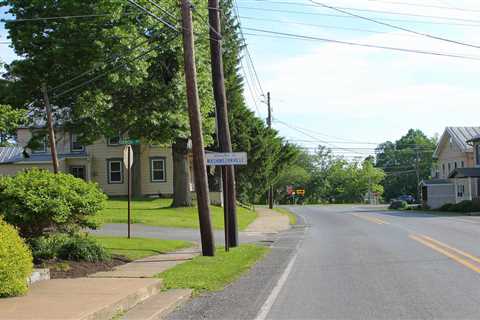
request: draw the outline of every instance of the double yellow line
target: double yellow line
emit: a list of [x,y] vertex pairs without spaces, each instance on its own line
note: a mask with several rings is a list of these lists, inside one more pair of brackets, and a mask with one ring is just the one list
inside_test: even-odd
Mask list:
[[480,258],[468,253],[453,247],[427,236],[423,235],[415,235],[411,234],[409,237],[414,240],[421,243],[426,246],[444,255],[462,265],[480,274]]
[[353,216],[366,220],[372,222],[376,224],[382,225],[383,224],[389,224],[388,222],[381,219],[369,216],[357,214],[353,214]]

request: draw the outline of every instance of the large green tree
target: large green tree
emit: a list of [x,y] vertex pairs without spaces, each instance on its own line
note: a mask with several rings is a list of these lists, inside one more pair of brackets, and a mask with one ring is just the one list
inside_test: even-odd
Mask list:
[[4,105],[0,104],[0,147],[8,146],[11,145],[16,135],[16,132],[19,126],[25,123],[26,119],[26,115],[25,110],[19,110],[15,109],[8,105]]
[[[16,86],[33,104],[28,105],[41,110],[41,84],[47,82],[56,113],[66,127],[80,134],[83,142],[89,143],[102,136],[112,136],[122,132],[132,137],[141,137],[145,143],[169,144],[176,143],[185,144],[189,136],[189,128],[186,106],[181,39],[180,33],[172,30],[150,16],[129,5],[127,1],[98,0],[76,1],[35,0],[29,1],[5,0],[0,3],[9,6],[9,12],[18,18],[93,15],[89,18],[58,19],[32,21],[28,23],[10,22],[6,24],[16,53],[22,58],[7,66],[6,78],[15,82]],[[211,116],[213,105],[209,64],[208,37],[199,36],[197,40],[197,67],[206,145],[213,141],[211,137],[214,127],[214,120]],[[175,17],[165,17],[174,24],[179,20],[176,0],[163,1],[161,6]],[[147,0],[138,0],[141,5],[160,16],[166,15]],[[175,172],[184,172],[186,156],[175,157]],[[207,34],[208,26],[202,21],[195,21],[195,28],[199,34]],[[188,190],[188,177],[173,174],[175,180],[182,179],[181,187],[174,190]],[[197,10],[206,13],[206,9],[199,6]],[[180,151],[185,148],[173,148]]]
[[435,138],[429,138],[420,130],[410,129],[405,135],[395,142],[388,141],[378,146],[377,151],[376,167],[382,168],[387,174],[382,184],[385,190],[385,198],[389,200],[403,194],[407,194],[417,196],[418,185],[417,176],[417,158],[418,160],[419,178],[421,180],[430,178],[433,161],[433,153],[437,142]]

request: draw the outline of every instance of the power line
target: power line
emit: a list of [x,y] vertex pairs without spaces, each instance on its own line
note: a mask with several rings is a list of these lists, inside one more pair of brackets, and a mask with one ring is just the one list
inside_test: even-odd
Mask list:
[[380,31],[367,29],[343,27],[330,25],[318,24],[306,23],[289,20],[270,19],[245,16],[242,16],[242,19],[261,21],[283,23],[307,26],[329,29],[333,29],[349,31],[353,31],[369,33],[380,34],[389,34],[395,36],[399,36],[406,37],[404,36],[413,37],[409,34],[393,34],[387,31]]
[[[251,7],[239,6],[239,8],[250,10],[270,12],[274,12],[296,14],[305,15],[322,16],[329,17],[342,18],[353,19],[354,17],[343,15],[322,13],[316,12],[309,12],[288,10],[276,9]],[[386,18],[382,17],[377,19],[384,21],[401,22],[407,23],[426,24],[441,25],[454,26],[467,27],[471,27],[480,28],[480,24],[474,24],[458,23],[450,22],[432,21],[418,20],[398,19]]]
[[[408,13],[392,11],[384,10],[378,10],[358,8],[346,7],[337,7],[335,8],[354,11],[375,13],[376,14],[383,14],[396,15],[410,17],[427,18],[440,20],[455,21],[473,23],[480,23],[480,20],[459,18],[457,17],[440,16],[424,15],[412,13]],[[250,0],[256,2],[264,2],[276,4],[287,5],[291,5],[308,7],[312,7],[316,6],[309,3],[295,2],[284,1],[266,0]]]
[[368,1],[375,2],[392,4],[399,5],[417,7],[430,8],[439,9],[460,11],[467,12],[480,12],[480,10],[461,8],[449,6],[431,5],[424,4],[410,3],[397,1],[377,0],[366,0]]
[[136,2],[132,0],[127,0],[128,2],[148,15],[159,21],[165,25],[169,28],[177,32],[179,32],[179,30],[173,25],[161,17],[158,16],[147,9]]
[[280,32],[269,30],[265,30],[253,28],[245,28],[243,29],[266,33],[266,34],[254,34],[250,33],[249,35],[256,36],[269,36],[275,38],[281,38],[319,41],[339,44],[351,46],[363,47],[381,49],[400,52],[412,53],[425,55],[429,55],[462,59],[469,60],[480,61],[480,57],[471,56],[438,52],[429,51],[396,47],[385,46],[370,44],[354,42],[337,40],[296,34]]
[[418,32],[414,30],[395,25],[383,22],[367,17],[352,13],[348,11],[341,9],[337,7],[330,6],[313,0],[309,0],[313,3],[321,7],[326,8],[358,18],[395,29],[426,37],[428,38],[456,44],[469,47],[480,48],[480,46],[467,43],[455,40],[445,38],[429,34],[428,33]]
[[[88,18],[105,17],[109,17],[114,15],[112,14],[86,14],[84,15],[74,15],[60,16],[42,17],[13,19],[0,19],[0,22],[5,23],[9,23],[30,22],[39,21],[54,20],[58,20],[79,19]],[[125,13],[122,15],[135,15],[137,14],[131,13]]]

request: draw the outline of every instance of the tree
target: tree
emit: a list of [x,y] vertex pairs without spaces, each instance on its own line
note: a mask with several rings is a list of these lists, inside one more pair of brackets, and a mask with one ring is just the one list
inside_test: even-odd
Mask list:
[[14,138],[17,130],[20,125],[25,123],[26,118],[26,114],[25,110],[17,110],[8,105],[4,105],[0,104],[0,147],[7,146],[11,145]]
[[[9,6],[9,12],[19,19],[42,16],[98,15],[88,19],[41,20],[30,23],[7,23],[6,27],[9,31],[15,51],[22,58],[7,66],[7,79],[15,81],[16,87],[22,89],[23,95],[29,97],[35,107],[41,108],[40,84],[44,82],[48,83],[57,115],[67,129],[80,134],[80,140],[87,144],[102,136],[113,136],[119,133],[125,133],[146,143],[167,144],[178,143],[189,137],[189,131],[181,54],[181,42],[178,34],[148,15],[129,5],[127,1],[89,0],[80,2],[72,0],[60,1],[23,1],[5,0],[0,3]],[[199,37],[197,55],[198,77],[206,145],[213,141],[211,136],[214,130],[214,120],[211,114],[213,108],[208,49],[208,38]],[[178,167],[185,168],[186,157],[174,156],[175,172],[184,172]],[[176,16],[176,1],[171,0],[163,2],[161,6]],[[148,1],[138,0],[140,4],[154,13],[160,11]],[[208,27],[203,21],[196,21],[195,28],[199,33],[206,32]],[[176,174],[174,179],[185,186],[189,183],[188,176]],[[138,170],[139,161],[135,161],[133,171]],[[207,9],[200,6],[196,10],[205,13]],[[192,203],[186,197],[187,205]]]
[[417,195],[418,183],[416,173],[416,163],[418,154],[419,174],[420,180],[430,178],[433,161],[433,153],[437,143],[436,138],[429,138],[420,130],[410,129],[405,136],[394,142],[388,141],[382,144],[377,147],[377,158],[375,166],[382,169],[386,172],[386,176],[382,184],[385,190],[385,198],[389,200],[403,194]]

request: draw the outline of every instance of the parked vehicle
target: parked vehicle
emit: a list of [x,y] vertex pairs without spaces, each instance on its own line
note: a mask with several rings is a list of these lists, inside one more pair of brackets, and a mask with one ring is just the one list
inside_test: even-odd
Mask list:
[[408,204],[412,204],[416,203],[416,198],[411,195],[402,195],[394,199],[392,199],[392,201],[396,200],[400,201],[404,201],[408,203]]

